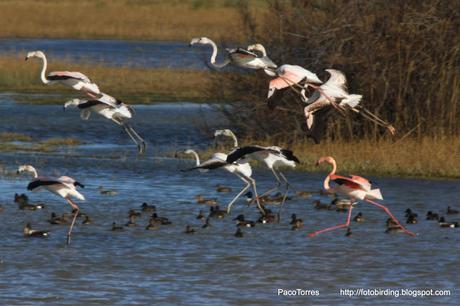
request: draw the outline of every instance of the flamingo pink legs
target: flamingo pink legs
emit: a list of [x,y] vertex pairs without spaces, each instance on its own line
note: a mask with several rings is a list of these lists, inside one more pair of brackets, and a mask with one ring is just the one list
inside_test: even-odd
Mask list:
[[74,208],[74,216],[71,224],[70,227],[69,231],[67,235],[67,243],[69,246],[71,239],[71,233],[75,222],[77,217],[78,217],[79,211],[80,211],[78,205],[71,200],[71,199],[67,197],[66,199],[70,205]]
[[411,236],[416,236],[416,234],[406,229],[393,215],[389,210],[388,208],[383,205],[372,201],[373,200],[365,199],[365,201],[382,209],[398,224],[405,233]]
[[346,223],[331,227],[308,234],[309,237],[313,237],[321,233],[341,228],[348,227],[350,223],[351,213],[353,206],[354,205],[350,204]]

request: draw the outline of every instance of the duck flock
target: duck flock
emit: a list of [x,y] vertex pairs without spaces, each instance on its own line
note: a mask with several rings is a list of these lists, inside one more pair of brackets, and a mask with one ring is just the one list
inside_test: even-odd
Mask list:
[[[237,224],[236,237],[243,237],[242,227],[253,227],[257,224],[280,222],[282,209],[289,197],[290,183],[280,168],[294,168],[300,161],[290,149],[273,146],[262,146],[255,144],[240,146],[236,135],[229,129],[221,129],[214,132],[216,142],[231,138],[234,147],[228,153],[216,152],[207,161],[201,161],[197,152],[190,148],[180,153],[193,156],[195,165],[180,171],[187,172],[191,171],[206,172],[222,169],[242,179],[242,188],[227,205],[225,209],[218,207],[216,199],[207,199],[200,195],[196,196],[196,203],[210,205],[208,214],[201,210],[196,218],[203,222],[202,229],[211,226],[211,218],[223,218],[231,213],[231,208],[240,197],[246,197],[248,205],[255,204],[261,217],[256,221],[247,220],[242,213],[233,219]],[[266,49],[260,44],[254,44],[244,48],[226,49],[226,57],[221,63],[216,62],[218,49],[215,43],[207,37],[192,38],[190,45],[211,45],[213,50],[210,60],[211,67],[219,69],[229,65],[252,70],[263,70],[269,79],[267,102],[270,107],[274,107],[286,91],[292,91],[306,104],[304,111],[307,130],[311,130],[317,120],[323,120],[314,116],[317,111],[327,107],[331,107],[344,114],[351,111],[385,128],[394,136],[394,127],[378,117],[361,105],[362,95],[348,93],[346,78],[343,72],[335,69],[326,69],[330,76],[326,83],[319,79],[316,74],[300,66],[287,64],[278,66],[267,55]],[[85,75],[79,72],[56,71],[46,74],[47,60],[43,51],[32,51],[27,54],[26,59],[35,58],[41,59],[43,64],[40,76],[42,82],[47,85],[59,83],[72,88],[79,92],[82,97],[72,99],[64,103],[65,108],[73,106],[79,109],[82,120],[88,120],[92,112],[111,120],[124,129],[136,145],[140,155],[146,151],[146,143],[130,124],[135,113],[132,107],[118,99],[104,92]],[[377,202],[384,199],[380,189],[374,188],[369,180],[358,175],[344,176],[336,174],[337,164],[332,156],[318,157],[317,165],[328,164],[332,169],[324,179],[322,192],[335,197],[331,204],[325,204],[318,201],[314,202],[314,209],[345,211],[347,215],[345,223],[308,233],[309,238],[338,228],[347,228],[346,236],[351,236],[350,221],[361,222],[366,219],[360,211],[353,219],[351,213],[358,201],[364,201],[383,210],[389,217],[386,223],[387,232],[402,232],[411,236],[417,236],[398,221],[387,207]],[[91,224],[91,217],[81,211],[76,201],[85,201],[85,196],[77,189],[84,188],[83,184],[68,176],[55,177],[41,176],[32,165],[20,165],[17,173],[30,173],[33,177],[27,187],[29,191],[47,190],[65,199],[72,208],[72,212],[60,216],[53,213],[48,221],[52,224],[68,224],[67,244],[70,244],[72,231],[77,219],[82,218],[82,224]],[[128,215],[128,222],[123,225],[112,223],[112,230],[117,231],[136,225],[136,218],[145,213],[151,215],[145,230],[155,230],[158,226],[172,224],[168,218],[159,216],[155,206],[144,202],[137,210],[129,210]],[[250,161],[257,161],[273,173],[274,187],[260,193],[255,180]],[[26,194],[15,194],[15,200],[20,209],[35,210],[43,208],[44,203],[30,204]],[[458,222],[447,222],[444,217],[430,211],[427,215],[426,220],[438,220],[440,227],[458,227]],[[49,232],[32,229],[32,224],[27,223],[24,229],[24,235],[30,237],[47,237]],[[303,228],[303,221],[293,213],[290,223],[294,231]],[[410,209],[406,209],[406,224],[417,223],[418,215]],[[100,187],[99,193],[114,196],[118,192]],[[219,184],[215,189],[219,192],[232,192],[231,188]],[[269,204],[278,204],[279,208],[276,214],[266,207]],[[198,230],[187,224],[184,233],[191,234]],[[308,192],[297,192],[295,196],[307,198],[312,195]],[[458,210],[448,207],[446,214],[451,215],[458,214]]]

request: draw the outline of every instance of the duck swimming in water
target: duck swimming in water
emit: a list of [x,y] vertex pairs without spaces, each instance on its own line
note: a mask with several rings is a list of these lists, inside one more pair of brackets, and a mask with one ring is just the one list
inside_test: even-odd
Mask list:
[[157,229],[156,222],[154,219],[150,218],[149,221],[149,222],[145,229],[148,230],[155,230]]
[[123,230],[123,226],[119,225],[117,225],[114,221],[112,224],[112,229],[110,230],[115,231],[121,231]]
[[184,233],[188,234],[192,234],[196,232],[194,228],[189,225],[187,225],[185,230]]
[[232,220],[237,221],[237,226],[240,227],[240,226],[247,227],[253,227],[255,226],[255,222],[253,221],[245,220],[245,218],[243,214],[241,214]]
[[205,198],[201,195],[196,195],[195,198],[198,204],[215,205],[217,204],[217,199],[213,198],[207,199]]
[[144,212],[155,212],[156,210],[156,206],[154,205],[150,205],[145,202],[141,205],[141,210]]
[[49,236],[49,232],[47,231],[43,231],[33,230],[30,223],[27,223],[23,230],[24,236],[27,237],[47,237]]
[[197,215],[196,219],[201,220],[205,220],[206,217],[205,216],[203,211],[201,210],[200,210],[198,215]]
[[459,222],[446,222],[445,218],[443,217],[442,216],[439,220],[439,226],[445,228],[454,228],[459,227]]
[[230,192],[233,190],[229,187],[227,187],[220,184],[217,184],[216,187],[216,191],[219,192]]
[[365,220],[361,212],[358,212],[358,213],[353,219],[354,222],[363,222]]
[[118,194],[118,192],[116,190],[112,189],[106,189],[102,186],[99,186],[98,189],[100,193],[100,194],[110,196],[114,196]]
[[460,213],[459,212],[458,210],[453,209],[449,206],[448,205],[446,213],[449,215],[456,214]]

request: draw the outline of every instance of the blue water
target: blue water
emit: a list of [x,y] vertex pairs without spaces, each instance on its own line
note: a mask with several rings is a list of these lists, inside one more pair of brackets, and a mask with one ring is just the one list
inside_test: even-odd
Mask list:
[[[458,259],[459,229],[442,229],[433,221],[426,221],[423,217],[427,210],[443,213],[448,205],[460,210],[458,180],[424,180],[370,177],[381,187],[386,204],[397,217],[403,220],[404,210],[411,207],[419,216],[420,223],[407,226],[419,235],[414,238],[401,234],[384,234],[386,216],[383,211],[362,202],[352,213],[363,212],[366,222],[351,225],[353,235],[345,238],[343,229],[307,239],[308,232],[345,222],[345,213],[314,210],[312,203],[315,198],[328,203],[330,198],[314,193],[310,199],[294,198],[287,202],[279,224],[258,225],[254,228],[244,230],[244,238],[234,238],[235,224],[231,219],[242,212],[250,220],[258,219],[256,207],[246,205],[244,200],[238,201],[231,214],[222,220],[212,219],[212,228],[201,229],[202,222],[195,217],[200,209],[207,211],[209,206],[197,204],[193,197],[198,194],[216,198],[223,208],[243,186],[239,179],[221,170],[204,173],[178,171],[194,164],[192,160],[175,158],[169,153],[189,147],[200,148],[210,145],[212,129],[227,125],[211,107],[186,103],[149,106],[135,106],[136,116],[133,125],[148,140],[147,155],[139,157],[127,136],[114,124],[96,116],[85,122],[80,120],[78,112],[74,110],[63,111],[60,105],[42,106],[15,103],[13,96],[1,95],[0,100],[0,131],[24,133],[39,141],[52,137],[72,137],[84,141],[85,145],[50,153],[28,152],[1,152],[0,202],[4,210],[0,212],[0,295],[2,304],[39,305],[62,304],[143,304],[232,305],[236,304],[291,305],[362,305],[366,304],[389,305],[458,305]],[[79,219],[70,247],[65,244],[67,226],[51,225],[47,221],[51,212],[61,213],[70,211],[70,206],[61,199],[47,192],[30,193],[25,189],[31,177],[15,174],[17,165],[31,163],[44,175],[72,175],[87,186],[82,191],[87,201],[79,203],[82,211],[90,215],[93,225],[82,225]],[[426,289],[451,289],[451,297],[346,297],[340,295],[340,290],[357,288]],[[156,205],[159,215],[169,217],[174,224],[151,231],[145,230],[149,215],[145,213],[137,220],[138,226],[118,232],[110,231],[112,222],[126,224],[128,210],[138,208],[144,201]],[[325,173],[284,172],[292,184],[291,197],[298,190],[320,190]],[[13,201],[13,194],[25,192],[33,201],[44,201],[47,207],[40,211],[22,211]],[[253,169],[259,190],[265,190],[275,185],[271,173],[260,167]],[[29,221],[35,229],[50,229],[50,237],[46,239],[23,238],[22,227]],[[277,288],[319,290],[319,297],[277,295]],[[304,228],[298,231],[290,230],[289,217],[293,212],[305,221]],[[98,186],[116,189],[119,195],[106,196],[99,193]],[[232,193],[216,193],[214,186],[219,183],[232,187]],[[183,234],[186,224],[194,226],[198,231],[192,235]],[[204,119],[208,125],[199,124]],[[449,216],[452,221],[460,218]],[[268,207],[276,211],[278,206]]]
[[188,42],[161,42],[110,40],[80,40],[58,39],[0,39],[0,54],[21,54],[25,57],[28,51],[41,50],[45,52],[51,68],[53,60],[62,59],[74,61],[88,61],[113,66],[143,67],[160,68],[187,69],[207,69],[205,62],[209,60],[212,50],[209,46],[200,47],[196,45],[192,48],[188,46]]

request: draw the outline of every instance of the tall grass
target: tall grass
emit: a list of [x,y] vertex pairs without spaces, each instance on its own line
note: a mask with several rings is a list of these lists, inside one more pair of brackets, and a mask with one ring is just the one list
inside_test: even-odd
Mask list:
[[[49,71],[56,70],[62,70],[79,71],[89,76],[91,80],[98,84],[102,90],[123,100],[127,99],[137,103],[149,103],[157,101],[183,101],[206,100],[208,87],[210,86],[211,81],[209,76],[210,72],[202,71],[157,69],[149,69],[122,67],[110,67],[102,65],[82,62],[76,63],[69,61],[54,61],[50,62]],[[53,85],[47,86],[41,83],[39,76],[41,65],[41,60],[31,60],[25,62],[23,56],[0,56],[0,91],[31,92],[68,93],[73,96],[76,92],[61,85]]]
[[[358,139],[350,141],[340,140],[327,140],[318,145],[312,145],[310,141],[301,140],[290,142],[277,141],[269,137],[256,139],[248,138],[243,138],[239,140],[240,145],[256,144],[270,146],[275,143],[280,146],[291,149],[301,162],[295,169],[312,172],[326,172],[329,168],[315,166],[316,162],[321,156],[333,156],[338,164],[338,173],[347,174],[397,176],[431,178],[460,178],[460,137],[423,137],[419,139],[408,138],[399,142],[383,139],[373,141]],[[217,151],[225,152],[229,150],[229,146],[222,146],[217,149],[213,147],[201,152],[203,158],[207,158]]]
[[[240,25],[241,20],[238,11],[238,1],[232,0],[197,0],[183,1],[177,0],[159,1],[137,0],[81,0],[77,1],[71,0],[50,1],[38,0],[1,0],[0,5],[0,37],[55,38],[77,38],[81,39],[98,38],[169,40],[187,40],[195,36],[205,36],[235,41],[245,39],[245,34]],[[266,6],[263,1],[252,1],[252,11],[256,12]]]
[[[344,71],[348,79],[350,93],[364,94],[363,105],[381,117],[394,124],[400,137],[410,131],[410,137],[435,137],[460,135],[460,36],[457,31],[460,27],[460,1],[428,1],[396,0],[352,1],[328,0],[294,1],[280,1],[274,0],[263,21],[263,26],[254,29],[251,24],[248,11],[244,14],[247,26],[245,31],[252,32],[253,39],[266,45],[270,56],[275,62],[301,65],[317,73],[324,81],[328,76],[323,69],[334,68]],[[261,73],[237,76],[213,75],[214,89],[213,94],[226,97],[237,97],[241,103],[237,105],[238,112],[227,113],[241,134],[257,138],[268,133],[278,139],[300,140],[305,134],[305,122],[301,112],[305,105],[294,95],[288,95],[280,101],[282,107],[275,112],[267,109],[265,100],[269,79]],[[332,111],[332,119],[325,125],[325,139],[379,139],[386,131],[355,115],[348,118],[342,118]]]

